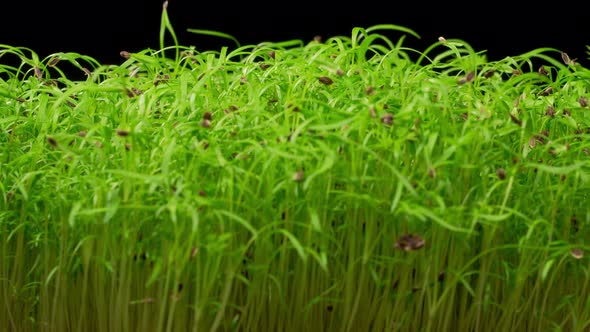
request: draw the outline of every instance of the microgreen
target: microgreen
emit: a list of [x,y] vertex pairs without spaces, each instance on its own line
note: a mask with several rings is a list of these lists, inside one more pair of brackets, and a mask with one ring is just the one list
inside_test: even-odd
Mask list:
[[[233,40],[237,47],[203,51],[179,44],[164,4],[158,50],[121,51],[121,65],[106,65],[79,53],[55,53],[43,59],[29,49],[0,44],[0,329],[8,331],[282,331],[546,331],[551,330],[586,331],[590,326],[590,276],[589,272],[590,196],[590,70],[559,50],[546,47],[492,62],[465,41],[441,38],[423,51],[403,46],[404,36],[419,37],[412,30],[392,24],[353,29],[350,36],[241,45],[232,35],[198,28],[190,32]],[[401,35],[394,43],[387,33]],[[166,46],[167,33],[175,43]]]

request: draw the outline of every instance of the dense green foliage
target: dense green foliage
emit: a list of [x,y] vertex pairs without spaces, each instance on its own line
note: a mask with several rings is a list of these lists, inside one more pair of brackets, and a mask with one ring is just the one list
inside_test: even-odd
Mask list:
[[[546,48],[492,62],[463,41],[441,39],[423,52],[403,47],[404,36],[416,33],[393,24],[353,29],[351,36],[304,42],[297,40],[199,52],[196,48],[177,45],[135,53],[122,52],[122,65],[102,65],[84,54],[58,53],[41,60],[32,50],[0,45],[0,331],[15,331],[391,331],[587,331],[590,327],[589,273],[590,195],[590,71],[556,49]],[[164,9],[161,36],[174,34]],[[380,32],[395,31],[403,35],[395,44]],[[71,79],[65,68],[87,75],[81,79]],[[221,33],[194,31],[230,38]],[[8,58],[18,66],[1,64]]]

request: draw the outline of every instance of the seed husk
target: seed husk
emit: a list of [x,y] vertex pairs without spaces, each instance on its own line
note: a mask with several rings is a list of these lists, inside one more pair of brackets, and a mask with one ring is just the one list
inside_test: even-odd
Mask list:
[[495,72],[494,68],[489,70],[484,73],[484,78],[487,78],[485,79],[492,77]]
[[539,93],[539,96],[547,96],[553,93],[554,91],[552,87],[550,86],[549,86]]
[[506,171],[502,168],[498,168],[496,171],[496,173],[498,177],[500,180],[504,180],[506,177]]
[[304,178],[305,177],[304,170],[302,169],[293,174],[292,179],[293,181],[297,182],[301,182]]
[[57,56],[56,56],[52,58],[51,58],[49,62],[48,61],[48,66],[50,67],[54,67],[60,60],[61,59]]
[[584,257],[584,251],[582,249],[578,248],[575,248],[571,250],[570,253],[575,259],[580,259]]
[[428,176],[431,178],[435,178],[436,176],[436,172],[434,168],[430,168],[428,171]]
[[318,78],[318,79],[321,83],[325,85],[329,85],[333,84],[333,80],[330,78],[326,76],[322,76]]
[[403,250],[407,252],[417,250],[421,248],[425,245],[425,240],[420,237],[419,235],[409,234],[405,234],[398,239],[395,244],[395,247]]
[[160,84],[161,83],[167,82],[170,78],[171,77],[167,74],[163,75],[157,75],[153,82],[156,86]]
[[548,76],[549,72],[547,70],[544,65],[541,65],[538,70],[539,74],[543,75],[544,76]]
[[57,147],[58,143],[57,143],[56,139],[51,136],[48,136],[47,139],[48,144],[54,147]]
[[387,126],[391,126],[393,123],[394,118],[393,114],[389,113],[385,113],[381,118],[381,122],[385,124]]
[[462,78],[458,80],[458,84],[461,85],[468,83],[474,82],[473,81],[475,76],[475,72],[473,71],[470,72]]
[[517,124],[518,126],[522,126],[522,121],[520,120],[515,116],[511,113],[509,113],[509,115],[513,123]]
[[43,73],[39,67],[37,66],[34,67],[34,72],[35,76],[39,79],[42,79],[43,77]]
[[563,61],[566,65],[574,65],[576,64],[575,60],[577,59],[571,59],[567,53],[563,52],[561,53],[561,57]]
[[126,130],[121,129],[117,129],[116,132],[117,135],[121,137],[126,137],[130,135],[130,132]]

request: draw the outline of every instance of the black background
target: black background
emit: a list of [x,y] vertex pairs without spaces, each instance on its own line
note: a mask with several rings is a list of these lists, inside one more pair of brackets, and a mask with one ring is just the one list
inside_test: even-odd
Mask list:
[[[213,30],[233,35],[242,45],[255,44],[265,41],[281,41],[293,39],[310,41],[315,37],[350,36],[353,27],[365,28],[378,24],[395,24],[411,29],[420,35],[421,40],[408,35],[403,45],[423,51],[440,37],[463,39],[477,51],[485,51],[489,60],[497,60],[543,47],[552,47],[564,52],[585,66],[590,62],[587,47],[590,43],[590,16],[583,6],[564,1],[544,4],[540,1],[532,3],[512,2],[477,2],[463,3],[443,2],[431,3],[420,1],[403,2],[395,1],[383,2],[362,0],[354,2],[299,1],[285,2],[250,2],[169,0],[168,14],[180,43],[185,46],[195,46],[198,51],[215,50],[224,45],[234,47],[232,43],[223,39],[189,33],[188,28]],[[23,1],[3,2],[0,8],[0,44],[30,48],[42,58],[56,52],[75,52],[91,56],[103,64],[117,64],[122,62],[119,52],[124,50],[132,52],[159,48],[159,32],[163,0],[149,0],[77,2],[59,1],[29,2]],[[386,31],[385,35],[395,42],[400,38],[400,33]]]

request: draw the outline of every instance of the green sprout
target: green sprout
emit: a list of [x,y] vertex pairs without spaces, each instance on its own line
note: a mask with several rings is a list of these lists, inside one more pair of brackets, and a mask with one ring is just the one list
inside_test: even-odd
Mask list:
[[[353,29],[351,36],[242,45],[229,34],[201,29],[188,31],[235,41],[235,48],[202,51],[179,44],[164,6],[162,16],[160,49],[121,53],[121,65],[105,65],[79,53],[56,53],[42,59],[31,49],[0,44],[0,331],[588,331],[590,327],[590,203],[590,71],[556,48],[543,48],[491,62],[465,41],[441,38],[422,52],[403,45],[405,36],[420,37],[411,29],[389,24]],[[165,46],[166,33],[172,37],[175,45]],[[69,78],[72,70],[84,78]],[[396,43],[387,34],[400,35]]]

